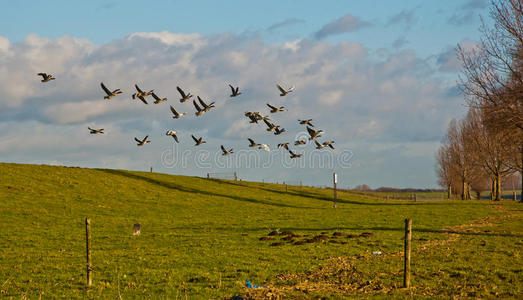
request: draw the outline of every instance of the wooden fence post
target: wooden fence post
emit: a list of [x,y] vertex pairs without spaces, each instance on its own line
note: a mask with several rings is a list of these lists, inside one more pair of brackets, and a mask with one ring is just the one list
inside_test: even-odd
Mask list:
[[90,218],[86,218],[85,220],[86,230],[86,246],[87,262],[86,266],[87,276],[87,286],[91,286],[92,284],[92,275],[93,267],[92,269],[91,239],[91,222]]
[[405,238],[404,259],[404,276],[403,287],[405,288],[409,288],[410,286],[410,277],[411,273],[410,270],[411,248],[411,239],[412,223],[411,219],[405,219]]
[[234,172],[234,181],[237,181],[238,177],[237,179],[237,174],[238,173]]
[[517,194],[514,190],[513,195],[513,200],[516,201],[517,201]]

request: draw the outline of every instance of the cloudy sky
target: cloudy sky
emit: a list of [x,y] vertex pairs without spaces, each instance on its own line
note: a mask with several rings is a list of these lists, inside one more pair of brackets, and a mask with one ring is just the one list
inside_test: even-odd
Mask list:
[[[456,44],[471,49],[479,38],[480,15],[489,25],[487,0],[439,1],[172,1],[139,1],[10,1],[1,3],[3,14],[0,22],[0,161],[9,162],[148,170],[151,165],[159,172],[199,176],[215,172],[238,172],[240,177],[249,180],[283,181],[316,185],[330,184],[332,171],[339,173],[339,185],[343,187],[366,183],[372,187],[437,187],[434,172],[434,156],[449,121],[462,116],[466,109],[456,84],[460,67],[455,55]],[[304,137],[304,128],[296,120],[311,117],[316,127],[325,131],[319,141],[334,140],[336,149],[315,150],[313,144],[292,147],[293,151],[304,154],[301,159],[291,161],[286,151],[276,149],[277,143]],[[268,114],[266,103],[286,107],[289,111],[272,115],[273,121],[286,129],[284,134],[276,136],[266,131],[263,124],[249,124],[244,112],[253,110]],[[215,104],[216,108],[196,119],[191,102],[180,103],[176,85]],[[131,99],[135,83],[170,100],[163,103],[146,105]],[[100,87],[102,81],[111,89],[121,88],[125,93],[107,101]],[[247,136],[271,146],[272,152],[248,149]],[[297,90],[281,98],[276,87],[277,82],[286,87],[295,86]],[[171,118],[169,104],[188,114],[178,121]],[[57,80],[41,84],[38,72],[52,73]],[[149,135],[152,143],[138,148],[134,138]],[[240,86],[242,96],[230,98],[229,83]],[[194,148],[190,134],[204,137],[206,144]],[[219,148],[222,144],[235,150],[235,154],[222,158]],[[180,145],[164,134],[168,130],[179,130]],[[105,128],[105,135],[90,135],[86,127]]]

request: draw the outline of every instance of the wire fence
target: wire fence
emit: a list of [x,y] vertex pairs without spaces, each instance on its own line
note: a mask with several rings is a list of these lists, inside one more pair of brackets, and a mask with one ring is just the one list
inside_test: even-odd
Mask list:
[[215,173],[208,173],[206,174],[206,178],[211,179],[231,180],[237,181],[238,179],[237,173],[235,172],[219,172]]

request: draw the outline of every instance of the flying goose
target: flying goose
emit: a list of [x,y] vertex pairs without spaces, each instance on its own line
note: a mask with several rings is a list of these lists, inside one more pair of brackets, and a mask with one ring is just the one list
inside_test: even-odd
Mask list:
[[198,146],[204,143],[206,143],[206,141],[203,141],[203,137],[201,137],[198,139],[193,135],[191,135],[192,139],[194,140],[196,144],[193,146]]
[[259,120],[270,120],[270,118],[271,117],[262,115],[258,112],[255,112],[255,117]]
[[226,150],[223,145],[221,145],[221,149],[223,153],[221,154],[224,156],[234,153],[233,149],[231,148],[230,150]]
[[295,146],[300,145],[305,145],[306,143],[306,141],[304,140],[299,140],[295,141],[294,145],[297,145]]
[[155,99],[154,104],[158,104],[168,100],[168,98],[161,98],[157,96],[154,92],[151,92],[152,97]]
[[230,97],[235,97],[243,93],[239,92],[239,87],[234,88],[230,83],[229,86],[230,87],[232,91],[232,95],[231,93]]
[[333,141],[327,141],[323,143],[323,146],[327,147],[325,146],[327,146],[331,148],[331,149],[335,149],[333,145],[332,144],[336,143]]
[[279,135],[283,133],[284,131],[285,133],[285,129],[283,128],[280,129],[278,125],[275,130],[274,135]]
[[145,98],[153,93],[153,90],[148,91],[150,92],[145,92],[140,89],[136,83],[135,86],[137,93],[135,93],[132,95],[132,99],[136,99],[137,98],[141,100],[144,104],[148,104],[148,103],[145,99]]
[[320,133],[324,132],[322,131],[324,130],[315,130],[310,127],[307,126],[307,130],[309,134],[310,135],[309,140],[313,140],[319,137],[321,137]]
[[278,108],[278,107],[273,106],[268,103],[267,104],[267,105],[270,109],[271,107],[271,109],[270,113],[274,113],[282,111],[286,110],[284,109],[286,108],[282,106]]
[[285,143],[280,143],[276,146],[279,148],[282,147],[287,150],[289,150],[289,146],[288,148],[289,143],[287,142],[283,142]]
[[148,139],[148,134],[143,140],[139,140],[139,139],[135,137],[135,141],[138,143],[137,146],[141,146],[146,145],[146,144],[152,142],[146,139]]
[[197,116],[203,115],[206,111],[200,108],[196,102],[197,101],[193,100],[193,103],[197,111],[195,113],[196,117]]
[[90,130],[90,134],[97,134],[99,133],[104,134],[104,130],[103,128],[101,129],[93,129],[89,127],[87,128]]
[[182,116],[186,114],[186,112],[181,113],[181,114],[177,112],[173,106],[171,104],[170,109],[173,114],[173,119],[178,119],[182,117]]
[[295,87],[294,86],[286,90],[284,89],[279,85],[277,85],[277,87],[281,93],[280,96],[285,96],[291,92],[294,91]]
[[250,143],[249,147],[256,147],[261,146],[261,144],[255,143],[253,139],[249,138],[247,138]]
[[245,115],[246,116],[250,119],[250,122],[248,123],[255,123],[257,124],[259,120],[258,119],[254,113],[252,112],[246,112]]
[[325,147],[325,146],[324,144],[320,144],[317,140],[314,140],[314,141],[316,145],[316,149],[321,149]]
[[206,112],[210,110],[211,108],[216,107],[214,106],[215,102],[213,102],[208,105],[198,96],[197,95],[198,100],[202,106],[204,111]]
[[258,148],[258,149],[262,149],[268,152],[270,152],[270,146],[267,144],[261,144]]
[[290,157],[291,159],[298,158],[302,157],[303,154],[296,154],[290,150],[288,150],[291,156]]
[[178,143],[179,143],[179,142],[178,138],[176,134],[177,134],[177,131],[174,131],[170,130],[166,132],[167,137],[168,136],[172,136],[174,140]]
[[41,76],[44,78],[40,81],[43,82],[47,82],[52,80],[56,80],[55,79],[51,74],[43,73],[39,73],[36,75]]
[[274,123],[271,123],[264,119],[263,121],[264,121],[268,128],[266,130],[270,132],[271,131],[273,131],[280,127],[278,124],[278,126],[273,124]]
[[112,91],[110,91],[101,81],[101,84],[100,84],[102,88],[105,92],[108,95],[103,98],[108,100],[117,95],[123,93],[120,89],[116,89]]
[[313,127],[315,126],[311,123],[312,119],[308,119],[302,120],[298,119],[298,120],[301,125],[310,125],[308,126]]
[[185,102],[190,99],[190,98],[194,96],[189,93],[186,94],[181,88],[177,86],[177,89],[180,94],[182,98],[180,100],[181,103]]

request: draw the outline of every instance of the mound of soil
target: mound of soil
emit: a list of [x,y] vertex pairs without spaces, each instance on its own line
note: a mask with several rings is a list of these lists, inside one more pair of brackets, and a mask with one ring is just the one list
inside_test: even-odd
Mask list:
[[305,240],[308,242],[306,243],[315,243],[324,241],[328,239],[328,236],[323,234],[319,234],[321,235],[314,236],[313,238]]
[[369,232],[364,232],[359,235],[349,234],[348,233],[347,238],[356,238],[363,237],[365,238],[373,236],[373,233]]

